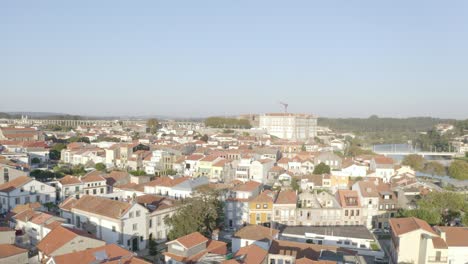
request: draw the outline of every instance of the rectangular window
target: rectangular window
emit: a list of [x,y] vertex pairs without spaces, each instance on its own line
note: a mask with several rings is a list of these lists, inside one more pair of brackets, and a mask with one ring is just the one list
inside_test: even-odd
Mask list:
[[149,228],[152,228],[152,219],[150,219],[149,222]]
[[116,232],[116,227],[114,226],[112,226],[112,232]]
[[25,202],[26,204],[30,202],[30,197],[28,196],[25,197]]
[[130,212],[129,214],[129,218],[133,218],[133,212]]
[[136,212],[136,217],[139,217],[140,215],[140,211],[138,209]]
[[345,210],[345,216],[348,216],[348,210]]
[[96,195],[97,194],[97,190],[95,189],[93,189],[93,194]]
[[46,194],[45,199],[45,200],[47,203],[50,199],[50,195],[48,194]]
[[268,204],[263,204],[263,208],[265,209],[268,208]]
[[104,188],[100,188],[100,191],[103,195],[104,191]]
[[256,220],[259,221],[260,221],[260,214],[257,213],[256,216]]
[[356,216],[359,216],[360,212],[359,210],[356,210]]
[[137,229],[137,224],[133,224],[133,231],[136,231]]
[[260,204],[256,204],[256,208],[259,209],[261,208],[261,205]]

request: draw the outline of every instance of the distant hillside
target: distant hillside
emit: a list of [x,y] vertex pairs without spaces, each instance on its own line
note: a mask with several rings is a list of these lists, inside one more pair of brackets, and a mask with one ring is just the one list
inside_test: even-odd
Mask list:
[[428,117],[395,118],[380,118],[376,116],[372,116],[368,118],[318,118],[318,125],[328,127],[333,130],[341,132],[352,132],[356,133],[365,132],[377,132],[381,131],[390,132],[418,132],[427,131],[434,127],[438,123],[447,123],[454,124],[458,121],[454,119],[444,119]]

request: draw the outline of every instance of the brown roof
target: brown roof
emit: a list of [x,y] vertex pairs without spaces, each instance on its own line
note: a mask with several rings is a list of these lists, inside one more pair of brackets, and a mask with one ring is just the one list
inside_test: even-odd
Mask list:
[[27,176],[21,176],[11,181],[0,185],[0,192],[10,192],[16,189],[33,180],[34,179]]
[[442,238],[438,237],[433,237],[432,239],[433,247],[437,249],[447,249],[448,247],[446,243]]
[[136,201],[140,204],[144,205],[144,206],[148,205],[152,205],[156,208],[151,208],[151,211],[163,210],[168,208],[175,207],[176,205],[176,200],[161,196],[150,194],[144,194],[146,195],[137,196]]
[[29,250],[18,247],[14,245],[8,244],[0,244],[0,259],[5,258],[23,253],[27,253],[28,251]]
[[176,255],[168,252],[162,253],[166,256],[170,258],[183,263],[198,263],[198,259],[199,260],[204,256],[209,253],[215,254],[218,255],[226,255],[227,253],[227,244],[224,242],[213,240],[209,240],[206,245],[206,249],[199,251],[199,252],[187,257]]
[[73,207],[73,209],[76,209],[96,214],[116,219],[118,219],[124,215],[132,206],[130,203],[123,202],[95,196],[84,195],[79,199]]
[[[337,193],[337,195],[339,199],[340,205],[343,207],[360,207],[360,202],[359,197],[357,191],[351,190],[338,190]],[[356,199],[356,204],[353,204],[349,203],[349,199],[352,199]]]
[[297,259],[295,262],[295,264],[334,264],[337,262],[333,261],[319,260],[318,261],[307,259],[309,258],[302,257],[304,258]]
[[275,204],[292,204],[296,205],[297,201],[297,195],[295,191],[291,190],[282,190],[284,191],[280,191],[277,197],[276,196]]
[[423,220],[413,217],[409,217],[407,218],[391,218],[389,221],[392,231],[396,236],[399,236],[407,233],[410,232],[421,229],[432,234],[437,235],[433,230],[428,223]]
[[176,241],[183,246],[188,249],[198,245],[202,243],[205,243],[209,241],[209,239],[205,237],[201,234],[198,232],[194,232],[192,233],[187,235],[179,238],[173,241],[169,242],[170,243]]
[[251,198],[251,202],[268,203],[273,203],[275,197],[275,193],[273,191],[269,190],[265,190],[256,197],[252,199]]
[[72,175],[67,175],[65,176],[58,181],[63,185],[68,185],[79,184],[81,183],[80,178]]
[[35,202],[33,203],[21,204],[16,206],[12,211],[13,212],[16,214],[17,214],[30,209],[34,210],[40,208],[42,206],[39,202]]
[[172,187],[177,185],[190,179],[190,177],[180,177],[172,179],[171,177],[163,176],[161,177],[159,177],[152,181],[145,184],[147,186],[157,186]]
[[59,206],[60,209],[64,210],[69,211],[74,207],[78,200],[73,196],[69,196],[71,197],[66,198]]
[[224,165],[230,162],[230,161],[226,159],[222,159],[218,161],[211,166],[216,167],[224,167]]
[[361,195],[364,197],[379,197],[379,196],[376,185],[374,181],[359,181],[358,183],[360,190]]
[[268,240],[272,240],[278,235],[279,231],[279,230],[258,225],[249,225],[244,227],[238,231],[234,234],[234,237],[251,240],[260,241]]
[[233,188],[234,191],[238,191],[251,192],[260,187],[261,185],[261,183],[254,181],[249,181],[238,185]]
[[59,226],[46,235],[42,240],[38,243],[37,248],[46,255],[49,256],[54,252],[76,237],[81,236],[88,237],[96,239],[91,235],[86,232],[81,230],[68,228],[61,226]]
[[107,257],[106,264],[115,264],[119,263],[124,264],[147,264],[151,263],[139,258],[138,258],[131,252],[127,250],[122,248],[115,244],[109,244],[104,246],[88,249],[81,251],[75,252],[54,257],[54,262],[57,264],[73,264],[92,263],[96,261],[95,253],[100,252],[104,252]]
[[321,251],[324,250],[336,252],[338,248],[333,246],[328,246],[313,244],[304,243],[296,242],[281,240],[274,240],[271,245],[269,251],[270,254],[274,254],[283,255],[293,256],[297,259],[305,258],[313,260],[317,260],[320,256]]
[[436,228],[446,233],[446,242],[449,247],[468,247],[468,227],[456,227],[440,226]]
[[242,259],[244,263],[253,264],[260,264],[264,261],[268,254],[268,251],[254,244],[244,247],[240,248],[238,252],[233,256],[238,257],[243,257]]
[[104,181],[106,180],[103,176],[102,172],[98,171],[92,171],[81,178],[82,181],[85,182],[91,182]]
[[274,166],[268,171],[273,172],[282,172],[286,170],[282,167],[278,166]]
[[394,163],[393,159],[387,157],[381,156],[377,156],[379,157],[374,157],[374,160],[376,164],[385,164],[390,165],[394,164]]

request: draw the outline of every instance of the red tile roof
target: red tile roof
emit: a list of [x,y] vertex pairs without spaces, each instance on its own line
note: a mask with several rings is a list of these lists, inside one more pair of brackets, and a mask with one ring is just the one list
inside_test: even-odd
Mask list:
[[21,176],[11,181],[0,185],[0,192],[10,192],[16,189],[33,180],[35,180],[34,179],[27,176]]
[[75,209],[108,217],[112,218],[117,219],[121,218],[132,206],[132,204],[101,197],[85,195],[79,199],[73,207],[72,210]]
[[0,262],[2,262],[1,259],[13,256],[20,254],[25,253],[27,254],[28,250],[26,249],[21,248],[14,245],[6,244],[0,244]]
[[238,185],[237,185],[232,189],[235,191],[251,192],[261,187],[261,183],[254,181],[247,181],[249,182],[242,183]]
[[449,247],[468,247],[468,227],[453,227],[443,226],[439,226],[435,228],[438,229],[446,233],[446,237],[445,241]]
[[[209,241],[209,239],[205,237],[201,234],[198,232],[194,232],[192,233],[187,235],[179,238],[175,240],[173,240],[176,241],[187,249],[191,248],[200,244],[205,243]],[[168,243],[174,242],[172,241]]]
[[238,231],[234,234],[234,237],[239,238],[251,240],[260,241],[272,240],[276,238],[279,232],[279,230],[262,226],[260,225],[249,225],[244,227]]
[[282,190],[284,191],[280,191],[276,198],[275,202],[273,203],[278,204],[292,204],[296,205],[297,201],[297,195],[295,191],[291,190]]
[[104,252],[107,257],[108,258],[104,261],[98,263],[115,264],[119,263],[122,264],[147,264],[151,263],[139,258],[138,258],[131,252],[127,250],[122,248],[115,244],[110,244],[103,246],[99,247],[57,256],[54,257],[54,262],[57,264],[72,264],[93,263],[97,260],[95,254],[98,252]]
[[79,184],[81,183],[80,178],[72,175],[67,175],[65,176],[58,181],[63,185],[68,185]]
[[406,218],[391,218],[389,221],[392,231],[396,236],[399,236],[420,229],[435,235],[437,235],[428,223],[423,220],[413,217],[410,217]]
[[86,232],[81,230],[68,228],[61,226],[59,226],[46,235],[42,240],[38,243],[37,248],[46,255],[49,256],[54,252],[76,237],[81,236],[97,239],[91,235]]
[[254,244],[244,247],[240,248],[238,252],[236,252],[234,256],[237,257],[242,257],[242,259],[243,263],[254,264],[261,264],[264,262],[268,255],[268,251]]

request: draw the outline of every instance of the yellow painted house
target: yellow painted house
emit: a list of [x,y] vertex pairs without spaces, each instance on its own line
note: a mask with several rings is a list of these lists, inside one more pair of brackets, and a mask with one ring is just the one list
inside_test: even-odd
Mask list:
[[273,204],[275,196],[275,192],[268,190],[264,191],[255,198],[249,201],[249,224],[257,224],[270,223],[272,218],[273,208]]

